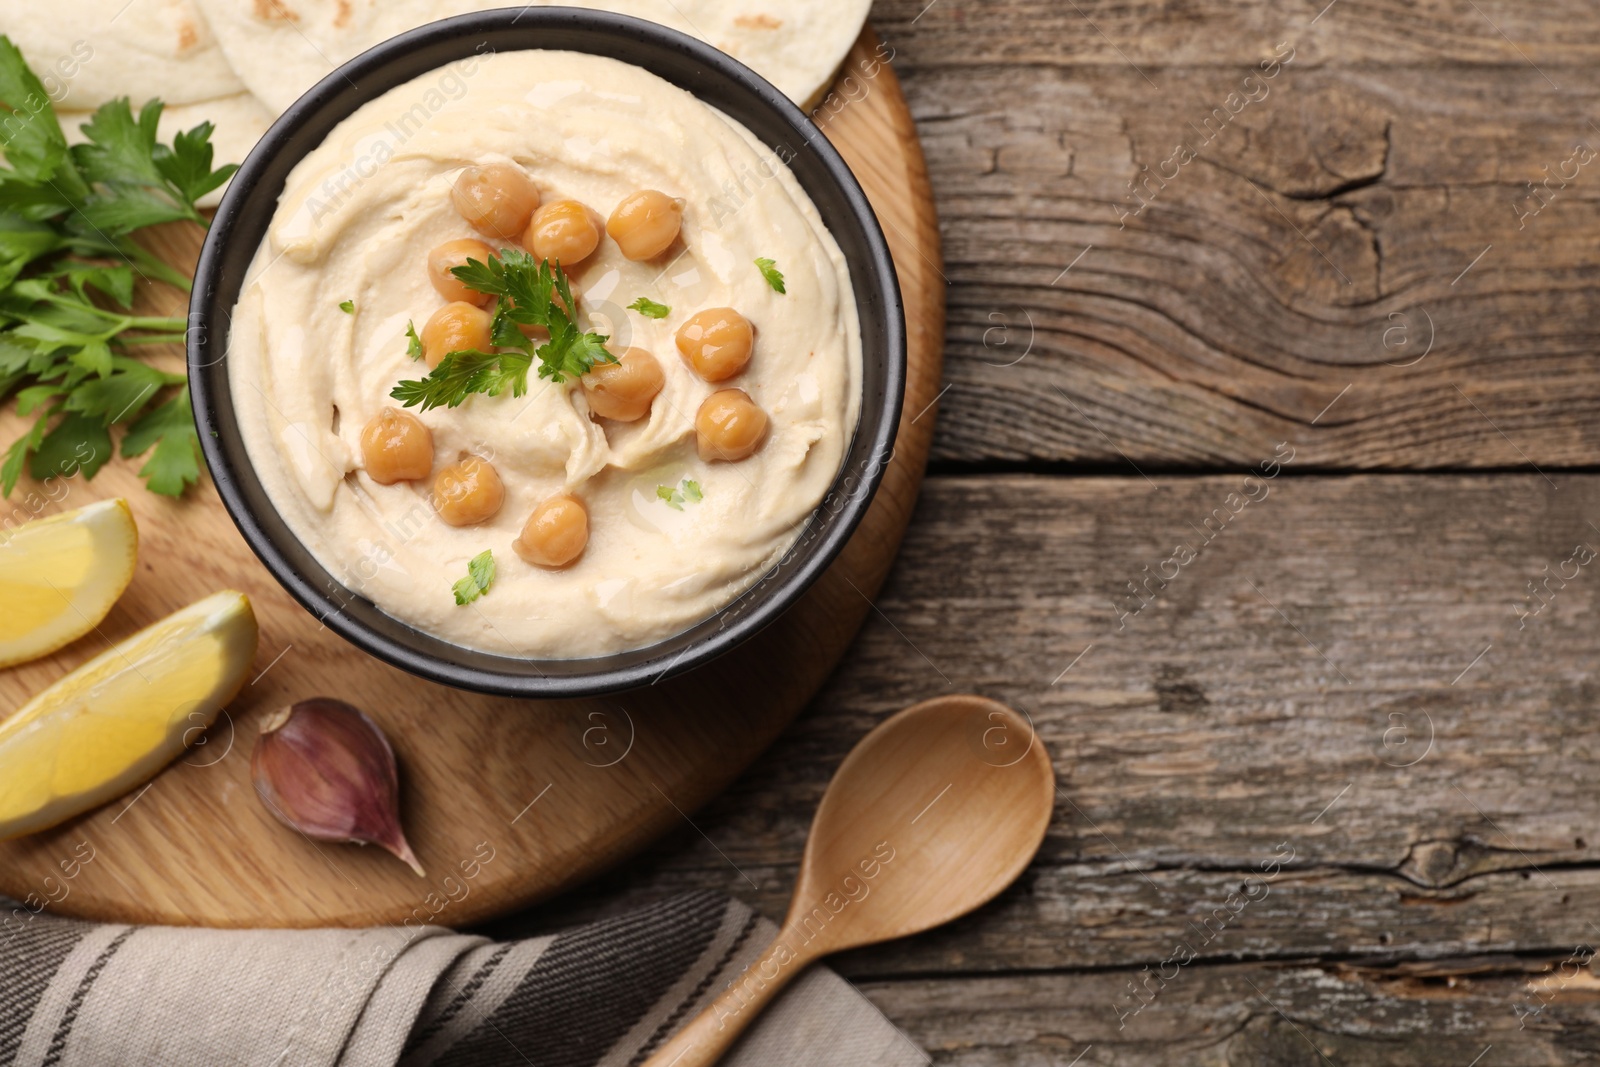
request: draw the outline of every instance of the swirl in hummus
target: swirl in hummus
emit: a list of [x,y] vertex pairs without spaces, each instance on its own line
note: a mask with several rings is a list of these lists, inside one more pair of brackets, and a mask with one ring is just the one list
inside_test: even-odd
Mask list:
[[[355,111],[293,169],[234,310],[228,350],[233,397],[251,460],[272,502],[295,534],[333,575],[401,621],[460,645],[518,657],[583,658],[650,645],[716,613],[753,584],[793,544],[839,471],[859,415],[863,353],[846,260],[785,163],[736,122],[647,71],[606,58],[565,52],[525,51],[477,56],[399,86]],[[576,299],[576,328],[606,335],[610,354],[641,348],[656,358],[664,378],[644,417],[624,422],[594,412],[580,378],[541,379],[536,358],[523,395],[474,393],[453,407],[406,408],[432,435],[429,474],[381,483],[364,452],[363,431],[399,407],[391,395],[400,382],[430,373],[408,353],[407,324],[422,325],[447,303],[428,274],[430,250],[471,237],[516,256],[525,242],[489,237],[466,222],[451,194],[467,169],[509,164],[527,173],[543,204],[577,200],[601,223],[598,247],[565,271]],[[731,378],[713,381],[679,352],[678,333],[698,312],[734,308],[754,327],[749,361]],[[603,220],[639,190],[658,190],[681,202],[681,230],[670,246],[650,259],[629,259]],[[745,457],[703,459],[695,419],[711,396],[729,388],[741,390],[769,419],[757,450]],[[582,503],[588,539],[571,562],[542,559],[519,543],[537,508],[560,499]],[[503,487],[503,504],[488,517],[461,525],[437,504],[442,471],[460,476],[461,463],[492,465]],[[462,606],[451,590],[487,550],[496,567],[489,591]],[[755,263],[774,261],[785,293]]]

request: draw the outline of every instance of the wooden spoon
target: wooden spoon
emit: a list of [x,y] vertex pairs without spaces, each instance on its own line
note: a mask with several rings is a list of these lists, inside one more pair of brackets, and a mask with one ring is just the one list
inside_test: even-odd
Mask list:
[[1053,809],[1055,782],[1051,761],[1027,719],[1001,704],[976,696],[949,696],[926,701],[899,712],[870,732],[843,761],[827,790],[813,823],[787,918],[771,946],[707,1008],[652,1055],[644,1067],[706,1067],[715,1063],[763,1008],[810,963],[830,953],[914,934],[950,921],[986,903],[1019,876],[1041,844]]

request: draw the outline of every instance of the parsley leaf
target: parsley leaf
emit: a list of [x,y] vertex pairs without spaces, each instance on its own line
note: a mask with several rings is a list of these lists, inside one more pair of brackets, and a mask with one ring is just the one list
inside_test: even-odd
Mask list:
[[757,258],[754,262],[760,272],[771,288],[780,294],[786,294],[786,286],[784,276],[776,267],[775,261],[769,258]]
[[162,145],[156,133],[164,105],[152,100],[136,110],[126,98],[103,103],[82,126],[85,142],[69,147],[48,94],[11,40],[0,34],[0,265],[0,398],[15,397],[17,414],[33,421],[5,448],[0,467],[0,494],[10,495],[25,472],[37,478],[92,476],[113,454],[113,429],[127,426],[120,450],[125,457],[151,452],[140,472],[154,492],[176,495],[199,478],[198,441],[183,375],[163,372],[135,357],[155,346],[181,344],[188,326],[185,318],[134,313],[134,273],[188,291],[192,280],[129,237],[152,224],[185,220],[207,225],[194,201],[228,181],[236,166],[213,167],[212,126],[205,122]]
[[354,314],[355,308],[354,301],[347,299],[338,305],[341,311],[347,314]]
[[[499,351],[466,350],[449,353],[424,379],[400,381],[390,395],[407,407],[456,407],[476,392],[496,397],[509,388],[515,396],[523,396],[535,357],[539,362],[538,376],[558,383],[584,375],[596,364],[618,362],[604,346],[608,336],[579,330],[567,311],[576,305],[563,270],[518,249],[508,248],[484,262],[471,259],[463,266],[452,268],[452,274],[471,289],[498,298],[491,326],[491,341]],[[523,326],[540,326],[549,332],[549,340],[536,346],[522,331]],[[421,348],[413,330],[408,330],[414,356]]]
[[438,407],[456,407],[476,392],[498,397],[508,386],[517,397],[525,395],[531,358],[522,353],[512,352],[489,353],[476,350],[450,352],[424,379],[400,381],[389,394],[406,407],[419,406],[423,412]]
[[187,487],[199,480],[199,441],[193,415],[189,391],[186,386],[171,399],[142,417],[132,425],[122,442],[121,453],[124,457],[140,455],[154,446],[154,451],[139,472],[152,492],[170,496],[181,496]]
[[150,101],[135,116],[127,98],[121,98],[102,105],[81,129],[89,141],[72,148],[72,157],[84,179],[100,188],[80,209],[89,225],[120,235],[150,225],[184,219],[204,223],[188,190],[227,180],[234,168],[197,175],[201,154],[209,166],[209,124],[203,124],[182,137],[183,154],[157,143],[157,124],[164,107],[160,101]]
[[697,503],[703,499],[703,492],[698,482],[692,479],[684,478],[677,488],[659,484],[656,489],[656,495],[672,509],[682,511],[684,502]]
[[406,333],[408,338],[407,349],[407,355],[413,360],[422,360],[425,351],[424,347],[415,327],[414,322],[408,321]]
[[539,374],[540,378],[549,378],[558,383],[564,381],[566,377],[579,378],[599,363],[616,363],[617,359],[603,346],[608,337],[594,333],[579,333],[575,327],[570,325],[559,331],[552,329],[552,341],[538,349],[537,354],[541,360]]
[[103,420],[76,412],[68,412],[41,439],[29,462],[29,473],[37,480],[68,477],[81,472],[85,478],[91,478],[112,455],[113,451],[110,435]]
[[213,148],[209,141],[215,127],[207,120],[189,131],[176,133],[170,150],[159,144],[154,146],[153,157],[164,178],[188,201],[195,201],[224,184],[238,168],[238,164],[228,164],[212,170]]
[[[18,179],[28,182],[47,183],[63,170],[70,171],[67,142],[56,118],[49,95],[9,38],[0,36],[0,110],[7,113],[6,121],[0,125],[0,140],[6,160]],[[88,192],[86,187],[74,170],[59,195],[71,198]]]
[[46,429],[47,418],[37,419],[30,429],[7,448],[3,461],[0,465],[0,492],[7,496],[12,492],[21,476],[25,464],[31,451],[37,449],[42,442]]
[[468,576],[455,582],[452,587],[456,605],[461,606],[469,604],[488,592],[496,577],[496,566],[491,550],[485,550],[468,562]]
[[106,377],[86,380],[73,391],[66,401],[67,410],[98,417],[108,424],[129,422],[137,418],[164,386],[184,383],[184,376],[165,373],[139,361],[115,355],[111,360],[112,370]]
[[627,307],[631,310],[636,311],[643,316],[654,319],[662,319],[670,315],[671,307],[640,297]]

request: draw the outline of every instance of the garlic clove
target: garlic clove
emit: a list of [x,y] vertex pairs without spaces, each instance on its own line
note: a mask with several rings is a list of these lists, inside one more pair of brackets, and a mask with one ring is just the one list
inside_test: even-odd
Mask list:
[[279,820],[310,838],[324,841],[379,845],[409,865],[420,876],[425,873],[405,837],[400,823],[398,773],[392,748],[379,727],[359,709],[332,698],[312,698],[271,714],[263,723],[251,757],[252,778],[258,797]]

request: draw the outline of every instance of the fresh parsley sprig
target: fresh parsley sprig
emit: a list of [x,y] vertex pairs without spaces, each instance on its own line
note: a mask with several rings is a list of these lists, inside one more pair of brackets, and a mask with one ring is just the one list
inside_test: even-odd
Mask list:
[[477,392],[496,397],[510,387],[515,397],[525,395],[531,357],[519,352],[484,352],[476,350],[450,352],[425,378],[400,381],[390,393],[406,407],[418,406],[424,412],[440,406],[455,407]]
[[[451,352],[423,379],[400,381],[390,395],[407,407],[455,407],[477,392],[496,397],[509,388],[516,397],[526,393],[528,374],[537,358],[539,377],[558,383],[580,377],[598,363],[615,363],[617,358],[605,349],[606,335],[581,331],[571,317],[575,304],[569,282],[559,265],[552,265],[519,249],[508,248],[484,262],[472,259],[450,272],[471,290],[496,297],[496,307],[491,326],[491,340],[497,351],[464,350]],[[543,327],[550,339],[536,346],[521,327]]]
[[113,453],[112,427],[127,426],[120,448],[125,457],[153,451],[140,472],[154,492],[175,496],[199,479],[198,444],[187,391],[184,376],[158,370],[130,355],[139,346],[182,342],[185,318],[131,314],[135,274],[188,291],[192,281],[132,239],[147,226],[185,220],[207,225],[195,201],[228,180],[236,166],[212,167],[211,125],[206,122],[162,145],[156,132],[163,105],[153,100],[135,114],[127,98],[105,103],[82,128],[88,142],[69,147],[46,90],[9,39],[0,35],[0,309],[0,400],[14,396],[18,413],[35,421],[0,457],[0,493],[9,496],[25,470],[40,479],[78,474],[91,478]]

